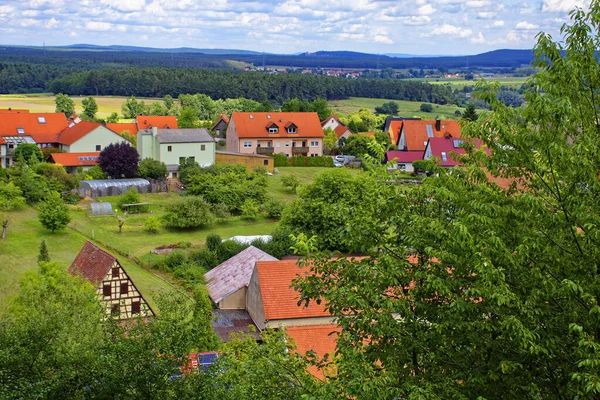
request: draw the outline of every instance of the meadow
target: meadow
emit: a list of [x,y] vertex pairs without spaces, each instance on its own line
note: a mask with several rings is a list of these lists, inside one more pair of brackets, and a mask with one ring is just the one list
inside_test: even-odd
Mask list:
[[399,115],[406,117],[416,117],[424,119],[434,119],[439,116],[442,119],[458,119],[459,117],[454,113],[458,110],[463,112],[464,108],[458,107],[454,105],[442,105],[432,104],[434,110],[428,113],[420,110],[421,102],[415,102],[395,100],[370,98],[352,98],[343,100],[334,100],[328,102],[330,109],[337,113],[343,114],[347,114],[359,111],[362,108],[366,108],[374,112],[376,106],[380,106],[386,102],[393,101],[399,104]]
[[[450,85],[454,89],[461,89],[465,86],[475,86],[479,80],[471,80],[448,78],[414,78],[413,80],[434,84]],[[527,81],[527,77],[498,76],[496,76],[493,77],[480,79],[489,82],[498,81],[502,87],[503,86],[513,89],[518,89]]]

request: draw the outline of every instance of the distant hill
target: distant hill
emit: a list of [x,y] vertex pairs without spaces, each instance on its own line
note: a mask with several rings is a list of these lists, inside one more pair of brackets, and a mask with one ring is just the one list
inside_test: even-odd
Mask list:
[[253,51],[236,49],[208,49],[184,47],[176,48],[159,48],[147,47],[133,46],[115,45],[103,46],[88,44],[72,44],[74,45],[60,46],[55,46],[51,48],[60,49],[89,50],[99,51],[97,50],[111,51],[138,52],[170,53],[195,53],[215,55],[237,54],[246,55],[256,55],[261,53]]
[[[375,54],[364,53],[349,51],[318,51],[313,53],[308,53],[310,52],[300,54],[301,56],[312,57],[340,58],[371,58],[379,56]],[[386,57],[385,55],[381,57]]]

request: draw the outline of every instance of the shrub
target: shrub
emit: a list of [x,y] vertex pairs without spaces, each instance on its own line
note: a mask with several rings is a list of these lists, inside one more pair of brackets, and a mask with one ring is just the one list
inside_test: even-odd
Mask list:
[[134,187],[130,187],[123,195],[119,196],[119,197],[117,201],[117,205],[121,210],[125,204],[135,204],[140,202],[140,197],[138,192],[136,188]]
[[7,183],[0,182],[0,211],[10,211],[16,209],[18,209],[23,206],[26,198],[22,197],[22,192],[20,188],[16,186],[11,182]]
[[308,157],[308,166],[311,167],[334,167],[333,158],[325,156],[315,156],[313,157]]
[[146,158],[140,162],[137,173],[138,177],[142,178],[155,179],[164,179],[167,175],[167,168],[165,163],[155,159]]
[[68,193],[64,193],[62,197],[63,200],[66,204],[77,205],[81,200],[83,198],[76,193],[70,192],[66,192]]
[[181,265],[186,261],[186,256],[184,252],[180,251],[173,251],[166,256],[154,266],[162,271],[171,272]]
[[204,275],[206,271],[204,269],[193,263],[185,262],[174,270],[174,274],[175,278],[181,280],[185,288],[189,289],[196,285],[204,282]]
[[284,154],[275,154],[274,157],[274,167],[286,167],[290,166],[290,161],[288,157]]
[[147,217],[144,223],[144,230],[148,232],[154,234],[158,233],[160,228],[160,222],[159,218],[155,216]]
[[271,198],[265,202],[262,207],[263,209],[266,213],[269,218],[272,218],[279,219],[281,216],[282,211],[284,207],[284,205],[281,201]]
[[207,249],[214,252],[218,249],[222,242],[220,235],[214,233],[210,233],[212,234],[207,235],[205,243]]
[[308,166],[308,157],[304,156],[293,156],[291,160],[291,163],[293,167],[304,167]]
[[38,218],[42,225],[53,232],[64,228],[69,223],[71,218],[67,207],[61,199],[59,194],[55,192],[51,192],[47,199],[40,204],[38,211]]
[[412,165],[414,169],[415,173],[421,173],[432,170],[434,166],[434,162],[430,160],[417,160],[413,161]]
[[200,249],[194,251],[190,253],[188,257],[193,263],[202,267],[207,270],[210,270],[219,265],[219,261],[216,252],[208,249]]
[[300,180],[294,175],[285,175],[281,177],[281,179],[282,185],[291,189],[291,191],[295,193],[297,188],[300,184]]
[[212,210],[213,212],[216,217],[219,218],[223,219],[231,217],[231,212],[230,214],[229,207],[225,204],[214,204]]
[[219,247],[216,252],[218,259],[220,263],[225,261],[237,254],[248,247],[250,247],[246,244],[241,244],[235,241],[231,240],[226,241],[221,243]]
[[99,180],[108,179],[108,177],[97,164],[88,170],[84,172],[86,181],[87,180]]
[[433,106],[431,104],[427,103],[424,103],[420,105],[420,111],[425,112],[432,112],[433,110]]
[[172,228],[193,228],[206,227],[212,225],[215,221],[215,217],[211,211],[209,205],[201,197],[193,196],[187,196],[179,199],[170,204],[165,207],[165,213],[163,219],[165,226]]
[[245,200],[241,207],[241,214],[242,218],[247,219],[254,219],[258,217],[260,212],[259,205],[255,201],[251,199],[246,199],[248,200]]

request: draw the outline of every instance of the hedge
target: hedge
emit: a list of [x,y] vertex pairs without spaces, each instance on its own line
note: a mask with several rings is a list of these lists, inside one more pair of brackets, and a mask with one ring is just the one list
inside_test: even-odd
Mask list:
[[274,167],[286,167],[290,166],[290,163],[288,157],[284,154],[275,154],[273,155],[274,159]]

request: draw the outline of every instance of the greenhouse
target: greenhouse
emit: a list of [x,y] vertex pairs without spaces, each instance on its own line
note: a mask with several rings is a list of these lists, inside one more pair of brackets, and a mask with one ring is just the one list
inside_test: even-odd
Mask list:
[[106,189],[110,187],[115,187],[124,193],[129,187],[145,187],[151,184],[148,180],[139,178],[135,178],[133,179],[117,179],[95,180],[84,180],[80,182],[80,189],[89,190],[99,190]]
[[90,210],[90,214],[93,216],[102,216],[111,215],[115,214],[112,208],[112,207],[111,203],[105,202],[101,202],[103,203],[91,203],[90,205],[91,209]]

